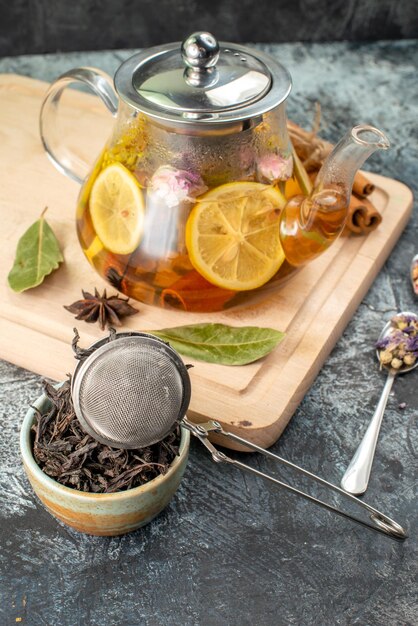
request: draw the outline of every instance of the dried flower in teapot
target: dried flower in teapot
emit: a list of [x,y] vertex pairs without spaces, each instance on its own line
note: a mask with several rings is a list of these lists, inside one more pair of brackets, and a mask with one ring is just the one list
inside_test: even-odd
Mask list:
[[279,154],[270,153],[265,155],[258,160],[257,165],[257,170],[260,177],[268,182],[275,182],[280,180],[285,181],[291,177],[293,172],[293,160],[291,156],[285,157]]
[[180,170],[170,166],[162,166],[156,170],[151,179],[148,191],[163,200],[166,205],[171,208],[176,206],[183,201],[189,201],[201,194],[207,189],[199,174],[184,170]]

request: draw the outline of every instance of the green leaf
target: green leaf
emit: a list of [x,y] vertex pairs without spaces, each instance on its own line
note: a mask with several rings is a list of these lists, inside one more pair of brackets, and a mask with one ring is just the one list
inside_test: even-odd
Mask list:
[[253,326],[241,327],[233,327],[217,323],[202,323],[191,325],[169,328],[150,332],[165,341],[169,342],[172,347],[182,354],[203,361],[227,365],[242,365],[250,363],[259,359],[271,352],[280,342],[284,338],[284,333],[270,328],[262,328]]
[[19,292],[35,287],[43,282],[44,278],[54,270],[58,268],[59,264],[64,260],[57,240],[51,228],[44,218],[46,208],[42,213],[40,219],[35,222],[22,236],[18,242],[14,264],[8,276],[8,281],[10,286],[14,291]]

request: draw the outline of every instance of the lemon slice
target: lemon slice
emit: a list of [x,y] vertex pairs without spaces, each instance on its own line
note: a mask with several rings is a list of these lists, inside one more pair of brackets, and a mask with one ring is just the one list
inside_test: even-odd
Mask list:
[[277,188],[254,182],[235,182],[222,185],[202,195],[191,211],[186,226],[186,244],[191,262],[197,271],[212,284],[227,289],[240,291],[254,289],[266,283],[277,271],[285,258],[279,236],[280,214],[286,203],[286,199]]
[[144,221],[144,200],[142,192],[134,176],[122,164],[116,163],[104,169],[97,178],[92,188],[90,199],[90,212],[93,225],[97,235],[106,249],[115,254],[127,255],[134,251],[142,238]]

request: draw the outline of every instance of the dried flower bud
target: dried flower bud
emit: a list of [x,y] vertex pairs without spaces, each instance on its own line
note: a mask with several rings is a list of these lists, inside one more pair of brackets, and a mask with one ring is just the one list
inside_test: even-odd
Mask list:
[[379,355],[381,363],[383,364],[387,364],[391,362],[393,357],[393,355],[391,351],[387,350],[382,350]]
[[411,325],[416,328],[416,322],[417,322],[415,317],[411,315],[400,314],[396,314],[391,320],[392,324],[396,327],[402,330]]
[[391,366],[392,368],[397,370],[398,368],[399,370],[403,363],[403,361],[397,358],[393,358],[391,362]]
[[197,196],[203,193],[207,188],[200,176],[196,173],[183,170],[179,170],[169,166],[160,166],[152,176],[149,187],[149,193],[153,194],[164,201],[167,207],[172,208],[184,201],[191,201]]
[[257,164],[257,169],[260,176],[270,182],[274,182],[280,180],[284,181],[289,179],[292,175],[293,169],[293,160],[291,156],[287,157],[284,157],[279,154],[267,154],[260,158]]
[[413,260],[412,262],[411,273],[411,278],[413,287],[415,294],[417,294],[418,296],[418,255],[416,255]]
[[416,356],[418,356],[418,335],[415,336],[411,336],[407,338],[406,347],[407,351],[411,352]]
[[414,364],[416,360],[416,358],[412,353],[408,353],[403,357],[403,361],[405,365],[410,366]]

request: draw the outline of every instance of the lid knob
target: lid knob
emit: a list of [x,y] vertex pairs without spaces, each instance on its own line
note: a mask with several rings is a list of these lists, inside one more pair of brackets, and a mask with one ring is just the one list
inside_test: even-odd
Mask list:
[[215,66],[219,57],[219,43],[213,35],[207,32],[198,31],[190,35],[187,39],[183,41],[181,48],[182,57],[184,62],[187,66],[196,70],[207,70]]

